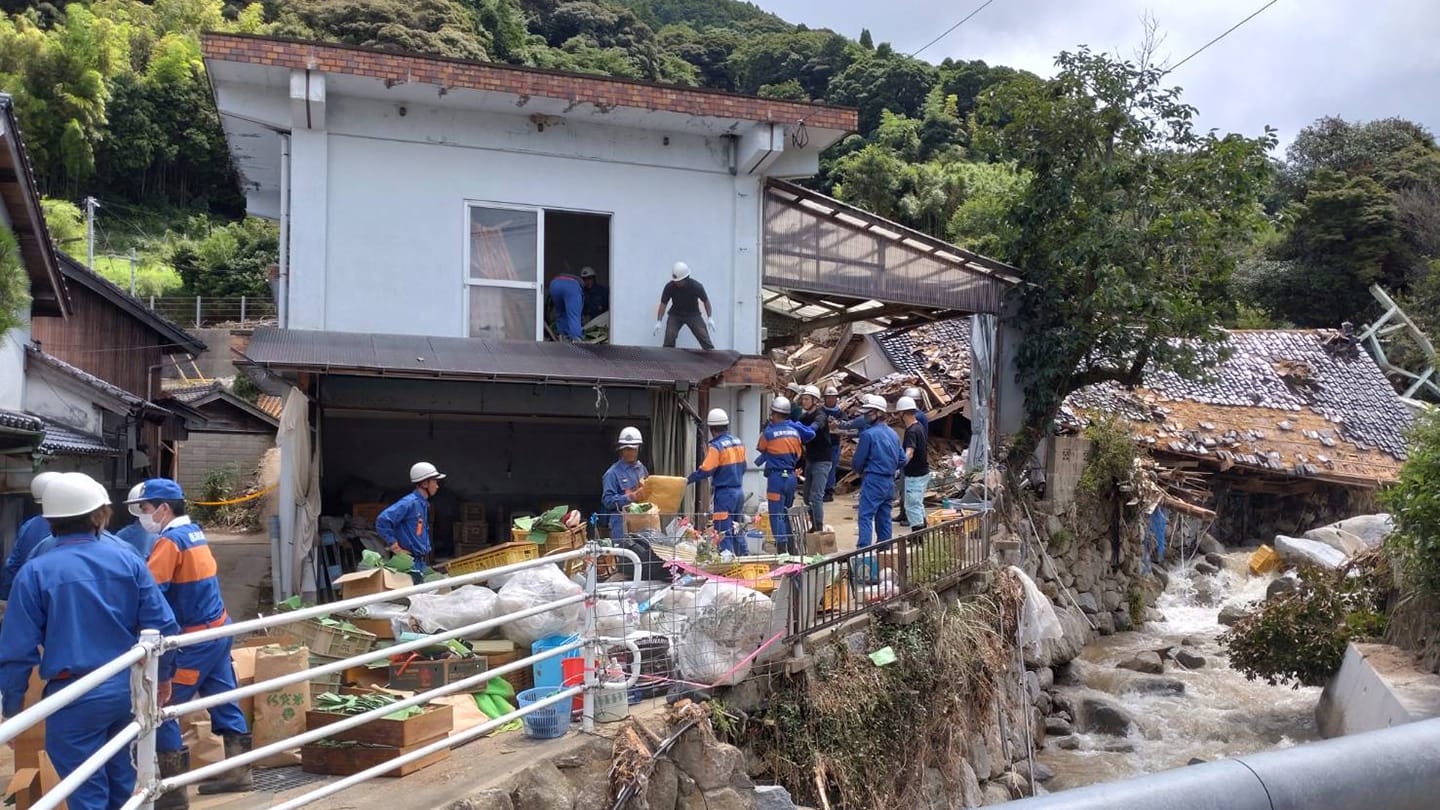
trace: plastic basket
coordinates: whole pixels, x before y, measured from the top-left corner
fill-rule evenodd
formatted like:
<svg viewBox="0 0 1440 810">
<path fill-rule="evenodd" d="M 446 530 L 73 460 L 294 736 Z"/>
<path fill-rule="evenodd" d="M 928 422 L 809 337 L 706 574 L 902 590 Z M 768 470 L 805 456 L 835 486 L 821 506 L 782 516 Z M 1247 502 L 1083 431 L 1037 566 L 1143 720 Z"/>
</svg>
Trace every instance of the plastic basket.
<svg viewBox="0 0 1440 810">
<path fill-rule="evenodd" d="M 343 671 L 338 671 L 326 675 L 322 675 L 309 680 L 312 702 L 318 699 L 321 694 L 328 693 L 339 694 L 343 686 Z M 309 667 L 314 668 L 335 662 L 341 659 L 312 654 L 309 658 Z"/>
<path fill-rule="evenodd" d="M 764 578 L 772 569 L 767 563 L 740 563 L 723 570 L 720 575 L 728 578 L 745 581 L 746 586 L 759 592 L 768 594 L 774 591 L 779 583 L 773 578 Z"/>
<path fill-rule="evenodd" d="M 447 564 L 447 571 L 452 576 L 457 576 L 537 559 L 541 550 L 538 544 L 527 542 L 511 542 L 453 559 Z"/>
<path fill-rule="evenodd" d="M 339 627 L 322 624 L 319 619 L 310 619 L 282 626 L 282 632 L 293 636 L 302 641 L 312 655 L 328 657 L 336 660 L 355 656 L 372 650 L 377 640 L 377 635 L 361 630 L 345 630 Z"/>
<path fill-rule="evenodd" d="M 571 724 L 571 713 L 569 704 L 564 701 L 560 701 L 522 716 L 526 736 L 536 739 L 550 739 L 562 737 L 568 732 Z M 554 687 L 539 687 L 523 691 L 517 695 L 518 706 L 523 709 L 563 691 L 559 686 Z"/>
</svg>

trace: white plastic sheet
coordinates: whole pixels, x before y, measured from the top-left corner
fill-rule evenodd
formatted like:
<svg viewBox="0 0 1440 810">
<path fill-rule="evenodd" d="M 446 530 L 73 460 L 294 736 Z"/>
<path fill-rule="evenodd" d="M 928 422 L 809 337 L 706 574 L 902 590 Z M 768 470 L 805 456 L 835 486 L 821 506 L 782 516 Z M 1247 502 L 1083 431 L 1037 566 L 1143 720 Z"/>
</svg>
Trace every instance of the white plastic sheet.
<svg viewBox="0 0 1440 810">
<path fill-rule="evenodd" d="M 497 615 L 512 613 L 583 593 L 583 588 L 571 581 L 555 565 L 545 565 L 521 571 L 511 576 L 498 593 Z M 528 650 L 538 639 L 556 635 L 571 635 L 578 631 L 582 606 L 578 603 L 544 612 L 527 618 L 510 621 L 503 625 L 502 632 L 506 638 Z"/>
<path fill-rule="evenodd" d="M 774 605 L 768 597 L 754 590 L 730 583 L 709 583 L 701 588 L 695 599 L 695 614 L 681 638 L 672 641 L 680 671 L 684 677 L 696 683 L 733 686 L 749 674 L 753 662 L 745 660 L 765 641 L 765 634 L 770 626 Z"/>
<path fill-rule="evenodd" d="M 1007 568 L 1021 583 L 1025 593 L 1019 625 L 1019 642 L 1024 649 L 1037 650 L 1044 641 L 1060 639 L 1063 634 L 1063 628 L 1051 602 L 1038 588 L 1031 578 L 1021 569 L 1012 565 Z"/>
<path fill-rule="evenodd" d="M 418 594 L 411 597 L 409 613 L 423 632 L 431 634 L 455 629 L 494 618 L 497 614 L 498 595 L 488 588 L 468 584 L 447 594 Z M 486 630 L 466 637 L 475 639 L 489 634 Z"/>
</svg>

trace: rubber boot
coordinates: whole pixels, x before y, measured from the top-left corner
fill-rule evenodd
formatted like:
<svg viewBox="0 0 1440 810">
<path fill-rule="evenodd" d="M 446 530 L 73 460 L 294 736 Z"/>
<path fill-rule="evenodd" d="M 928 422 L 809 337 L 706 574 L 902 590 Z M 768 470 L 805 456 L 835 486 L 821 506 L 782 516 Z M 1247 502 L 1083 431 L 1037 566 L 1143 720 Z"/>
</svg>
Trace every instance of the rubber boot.
<svg viewBox="0 0 1440 810">
<path fill-rule="evenodd" d="M 180 776 L 189 771 L 189 751 L 183 748 L 173 752 L 159 752 L 158 757 L 158 765 L 161 778 L 165 779 Z M 154 803 L 154 810 L 188 810 L 189 806 L 188 788 L 180 787 L 161 795 Z"/>
<path fill-rule="evenodd" d="M 201 782 L 198 787 L 198 792 L 202 795 L 243 792 L 252 791 L 254 786 L 252 768 L 248 763 L 228 771 L 213 779 Z M 226 760 L 251 752 L 253 740 L 250 734 L 223 736 Z"/>
</svg>

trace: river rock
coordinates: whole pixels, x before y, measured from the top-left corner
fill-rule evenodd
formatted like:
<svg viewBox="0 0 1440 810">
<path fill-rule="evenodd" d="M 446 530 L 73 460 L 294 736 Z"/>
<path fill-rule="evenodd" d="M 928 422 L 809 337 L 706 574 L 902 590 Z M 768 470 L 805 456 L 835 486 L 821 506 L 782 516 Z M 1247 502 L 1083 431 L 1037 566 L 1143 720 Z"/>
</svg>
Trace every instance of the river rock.
<svg viewBox="0 0 1440 810">
<path fill-rule="evenodd" d="M 1113 635 L 1116 631 L 1113 613 L 1099 613 L 1090 618 L 1094 623 L 1096 628 L 1096 632 L 1103 636 L 1108 636 Z"/>
<path fill-rule="evenodd" d="M 1154 695 L 1183 695 L 1186 691 L 1185 683 L 1175 678 L 1147 676 L 1130 678 L 1123 686 L 1123 691 L 1130 693 Z"/>
<path fill-rule="evenodd" d="M 1051 690 L 1054 686 L 1055 681 L 1054 670 L 1049 667 L 1042 667 L 1035 670 L 1040 688 L 1047 691 Z"/>
<path fill-rule="evenodd" d="M 967 760 L 961 759 L 959 768 L 958 779 L 960 791 L 960 806 L 964 808 L 973 808 L 982 806 L 984 797 L 977 775 Z"/>
<path fill-rule="evenodd" d="M 1037 760 L 1033 765 L 1028 761 L 1022 761 L 1016 765 L 1016 771 L 1022 775 L 1032 784 L 1043 784 L 1053 779 L 1055 775 L 1052 769 Z"/>
<path fill-rule="evenodd" d="M 769 785 L 765 786 L 758 786 L 754 789 L 756 799 L 755 810 L 795 810 L 796 806 L 791 795 L 784 787 L 777 785 Z"/>
<path fill-rule="evenodd" d="M 741 791 L 731 787 L 725 787 L 719 789 L 700 792 L 682 797 L 677 806 L 677 810 L 756 810 L 756 797 L 752 790 Z"/>
<path fill-rule="evenodd" d="M 528 768 L 520 774 L 511 795 L 515 807 L 538 810 L 570 810 L 576 798 L 576 792 L 571 784 L 551 762 L 543 761 Z"/>
<path fill-rule="evenodd" d="M 1189 670 L 1203 669 L 1207 663 L 1205 658 L 1187 649 L 1181 648 L 1175 652 L 1174 659 L 1178 664 Z"/>
<path fill-rule="evenodd" d="M 1211 552 L 1205 554 L 1205 561 L 1209 563 L 1218 569 L 1223 569 L 1225 565 L 1225 561 L 1223 556 L 1219 553 Z"/>
<path fill-rule="evenodd" d="M 1201 534 L 1198 543 L 1198 549 L 1200 553 L 1207 554 L 1213 553 L 1222 554 L 1226 551 L 1225 546 L 1212 535 L 1209 532 Z"/>
<path fill-rule="evenodd" d="M 1084 613 L 1091 615 L 1098 613 L 1100 609 L 1096 597 L 1091 592 L 1084 592 L 1076 595 L 1076 603 Z"/>
<path fill-rule="evenodd" d="M 1133 743 L 1122 741 L 1111 741 L 1102 746 L 1102 750 L 1108 753 L 1131 754 L 1135 753 L 1135 747 Z"/>
<path fill-rule="evenodd" d="M 1335 529 L 1346 532 L 1358 538 L 1369 548 L 1378 548 L 1395 529 L 1394 519 L 1390 514 L 1381 513 L 1377 514 L 1358 516 L 1339 521 L 1330 525 Z"/>
<path fill-rule="evenodd" d="M 1275 535 L 1274 548 L 1284 561 L 1291 564 L 1306 564 L 1318 566 L 1327 569 L 1335 569 L 1344 563 L 1346 556 L 1344 552 L 1319 542 L 1302 538 L 1289 537 L 1285 535 Z"/>
<path fill-rule="evenodd" d="M 1073 726 L 1062 717 L 1052 716 L 1046 719 L 1045 730 L 1047 737 L 1063 737 L 1068 736 L 1074 733 Z"/>
<path fill-rule="evenodd" d="M 1203 640 L 1197 637 L 1191 636 L 1186 636 L 1181 641 L 1181 646 L 1186 647 L 1197 647 L 1202 646 Z"/>
<path fill-rule="evenodd" d="M 1080 703 L 1076 727 L 1081 733 L 1095 733 L 1116 736 L 1126 736 L 1135 728 L 1135 722 L 1133 716 L 1116 702 L 1102 696 L 1087 696 Z"/>
<path fill-rule="evenodd" d="M 1187 766 L 1192 766 L 1202 764 L 1209 762 L 1205 758 L 1193 757 L 1187 762 Z"/>
<path fill-rule="evenodd" d="M 1080 746 L 1080 739 L 1077 734 L 1059 738 L 1053 741 L 1056 748 L 1063 750 L 1078 750 Z"/>
<path fill-rule="evenodd" d="M 1030 781 L 1017 770 L 1011 770 L 1001 775 L 995 782 L 1005 786 L 1009 792 L 1011 799 L 1018 800 L 1026 797 L 1030 792 Z"/>
<path fill-rule="evenodd" d="M 1196 574 L 1207 576 L 1213 575 L 1219 572 L 1219 567 L 1211 563 L 1207 560 L 1200 560 L 1195 563 L 1193 569 Z"/>
<path fill-rule="evenodd" d="M 994 782 L 987 782 L 983 788 L 984 806 L 992 806 L 1006 803 L 1012 800 L 1011 793 L 1007 786 Z"/>
<path fill-rule="evenodd" d="M 1164 670 L 1164 665 L 1160 655 L 1155 652 L 1147 651 L 1138 654 L 1131 658 L 1121 661 L 1117 666 L 1123 669 L 1149 674 L 1162 674 Z"/>
<path fill-rule="evenodd" d="M 1037 649 L 1027 648 L 1025 654 L 1025 664 L 1030 667 L 1055 666 L 1063 665 L 1077 657 L 1091 638 L 1092 632 L 1085 615 L 1073 607 L 1058 607 L 1054 610 L 1062 628 L 1062 636 L 1058 639 L 1050 639 L 1041 643 Z"/>
<path fill-rule="evenodd" d="M 1111 589 L 1107 589 L 1102 593 L 1101 602 L 1103 611 L 1112 612 L 1120 608 L 1123 601 L 1121 593 L 1117 590 Z"/>
<path fill-rule="evenodd" d="M 1243 619 L 1250 615 L 1249 611 L 1244 605 L 1232 602 L 1225 605 L 1220 611 L 1217 619 L 1218 623 L 1224 626 L 1233 626 Z"/>
<path fill-rule="evenodd" d="M 1151 607 L 1147 607 L 1144 611 L 1144 618 L 1146 622 L 1166 622 L 1167 620 L 1164 614 L 1158 609 Z"/>
<path fill-rule="evenodd" d="M 1346 531 L 1335 528 L 1332 525 L 1311 530 L 1304 533 L 1303 538 L 1324 544 L 1339 551 L 1348 557 L 1362 552 L 1369 548 L 1361 538 Z"/>
<path fill-rule="evenodd" d="M 509 794 L 502 790 L 491 788 L 468 794 L 464 798 L 449 806 L 458 810 L 514 810 L 515 806 Z"/>
<path fill-rule="evenodd" d="M 743 754 L 738 748 L 718 741 L 706 740 L 697 730 L 686 733 L 671 750 L 670 757 L 681 770 L 694 780 L 701 791 L 710 791 L 730 784 L 737 772 L 743 770 Z"/>
<path fill-rule="evenodd" d="M 1266 601 L 1283 594 L 1292 592 L 1296 590 L 1298 586 L 1297 580 L 1292 577 L 1287 576 L 1283 576 L 1274 580 L 1267 586 L 1266 595 Z"/>
<path fill-rule="evenodd" d="M 1128 610 L 1122 609 L 1118 609 L 1111 614 L 1113 623 L 1118 633 L 1133 630 L 1133 620 Z"/>
<path fill-rule="evenodd" d="M 982 734 L 976 734 L 971 736 L 966 753 L 966 759 L 974 772 L 981 779 L 989 778 L 992 768 L 991 754 Z"/>
</svg>

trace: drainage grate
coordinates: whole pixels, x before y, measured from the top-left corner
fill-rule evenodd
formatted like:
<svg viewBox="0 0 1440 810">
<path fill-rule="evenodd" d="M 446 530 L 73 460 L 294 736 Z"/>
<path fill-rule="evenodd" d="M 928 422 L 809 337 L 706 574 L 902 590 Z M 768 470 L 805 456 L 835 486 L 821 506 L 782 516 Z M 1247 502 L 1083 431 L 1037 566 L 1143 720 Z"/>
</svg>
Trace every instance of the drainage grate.
<svg viewBox="0 0 1440 810">
<path fill-rule="evenodd" d="M 303 771 L 300 766 L 287 766 L 283 767 L 254 770 L 254 792 L 273 792 L 277 793 L 286 791 L 324 780 L 324 775 L 308 773 Z"/>
</svg>

